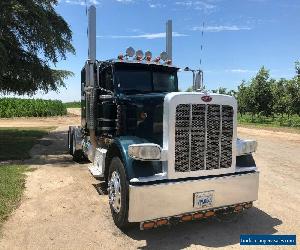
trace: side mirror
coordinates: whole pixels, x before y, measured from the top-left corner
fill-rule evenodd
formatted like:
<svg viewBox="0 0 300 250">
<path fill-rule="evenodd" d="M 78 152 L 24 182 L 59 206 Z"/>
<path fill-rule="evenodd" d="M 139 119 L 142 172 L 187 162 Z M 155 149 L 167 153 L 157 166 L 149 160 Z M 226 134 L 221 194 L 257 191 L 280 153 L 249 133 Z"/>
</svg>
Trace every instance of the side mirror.
<svg viewBox="0 0 300 250">
<path fill-rule="evenodd" d="M 203 85 L 202 82 L 202 71 L 198 70 L 195 73 L 194 80 L 194 84 L 196 92 L 198 90 L 202 90 L 203 86 L 201 85 Z"/>
</svg>

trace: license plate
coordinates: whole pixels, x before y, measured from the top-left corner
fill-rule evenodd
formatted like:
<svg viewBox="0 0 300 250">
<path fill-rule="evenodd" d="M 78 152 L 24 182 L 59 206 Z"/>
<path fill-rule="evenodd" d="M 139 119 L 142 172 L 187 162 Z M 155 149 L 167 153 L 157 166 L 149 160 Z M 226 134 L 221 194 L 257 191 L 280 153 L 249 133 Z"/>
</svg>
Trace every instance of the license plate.
<svg viewBox="0 0 300 250">
<path fill-rule="evenodd" d="M 213 206 L 213 203 L 214 191 L 212 190 L 209 191 L 201 192 L 194 193 L 194 201 L 193 203 L 195 208 L 209 208 Z"/>
</svg>

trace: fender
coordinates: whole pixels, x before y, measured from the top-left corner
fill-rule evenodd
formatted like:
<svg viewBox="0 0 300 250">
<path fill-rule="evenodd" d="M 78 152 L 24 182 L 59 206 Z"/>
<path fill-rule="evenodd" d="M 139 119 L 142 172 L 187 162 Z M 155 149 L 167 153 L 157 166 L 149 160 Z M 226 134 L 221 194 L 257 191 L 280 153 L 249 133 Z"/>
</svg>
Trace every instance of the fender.
<svg viewBox="0 0 300 250">
<path fill-rule="evenodd" d="M 132 144 L 149 143 L 149 141 L 143 138 L 138 137 L 134 136 L 121 136 L 114 138 L 112 143 L 108 149 L 106 165 L 106 171 L 108 174 L 108 170 L 112 157 L 116 156 L 120 157 L 124 165 L 128 181 L 133 178 L 152 176 L 156 173 L 160 173 L 162 169 L 160 161 L 145 161 L 135 160 L 128 156 L 128 146 Z M 116 151 L 117 148 L 118 154 Z"/>
</svg>

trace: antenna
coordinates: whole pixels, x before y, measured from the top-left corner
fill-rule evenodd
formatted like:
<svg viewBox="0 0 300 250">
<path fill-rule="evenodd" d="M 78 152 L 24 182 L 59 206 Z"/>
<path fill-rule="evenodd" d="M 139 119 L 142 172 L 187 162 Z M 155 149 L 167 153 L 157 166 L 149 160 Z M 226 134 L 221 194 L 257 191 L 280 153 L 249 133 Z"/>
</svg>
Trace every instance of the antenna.
<svg viewBox="0 0 300 250">
<path fill-rule="evenodd" d="M 201 39 L 200 54 L 200 67 L 201 69 L 202 62 L 203 48 L 203 43 L 204 29 L 205 23 L 203 22 L 202 26 Z"/>
<path fill-rule="evenodd" d="M 85 10 L 86 18 L 88 15 L 88 9 L 87 0 L 85 0 Z M 87 25 L 86 32 L 88 38 L 88 27 Z"/>
<path fill-rule="evenodd" d="M 203 70 L 201 69 L 202 65 L 203 48 L 203 44 L 204 38 L 203 40 L 204 34 L 204 29 L 205 25 L 204 21 L 202 25 L 201 40 L 200 55 L 200 62 L 199 77 L 200 78 L 199 81 L 199 89 L 202 90 L 204 89 L 203 76 Z"/>
</svg>

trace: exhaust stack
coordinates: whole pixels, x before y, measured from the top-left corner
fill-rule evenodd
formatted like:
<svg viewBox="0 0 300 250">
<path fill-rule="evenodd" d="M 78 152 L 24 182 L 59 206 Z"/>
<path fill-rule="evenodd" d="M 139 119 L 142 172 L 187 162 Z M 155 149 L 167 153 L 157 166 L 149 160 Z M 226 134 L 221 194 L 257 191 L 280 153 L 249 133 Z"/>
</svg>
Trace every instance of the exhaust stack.
<svg viewBox="0 0 300 250">
<path fill-rule="evenodd" d="M 168 59 L 172 61 L 172 20 L 168 20 L 166 24 L 166 50 L 168 57 Z"/>
<path fill-rule="evenodd" d="M 95 130 L 96 124 L 96 118 L 95 112 L 96 98 L 95 81 L 96 81 L 94 71 L 94 66 L 96 63 L 96 7 L 93 5 L 91 5 L 88 10 L 88 59 L 85 66 L 86 70 L 86 86 L 88 87 L 86 93 L 87 97 L 86 102 L 86 108 L 87 126 L 89 129 L 90 141 L 94 152 L 97 147 L 97 143 Z M 93 153 L 90 160 L 94 160 L 94 153 Z"/>
<path fill-rule="evenodd" d="M 95 62 L 96 58 L 96 7 L 93 5 L 91 5 L 88 10 L 88 60 Z"/>
</svg>

